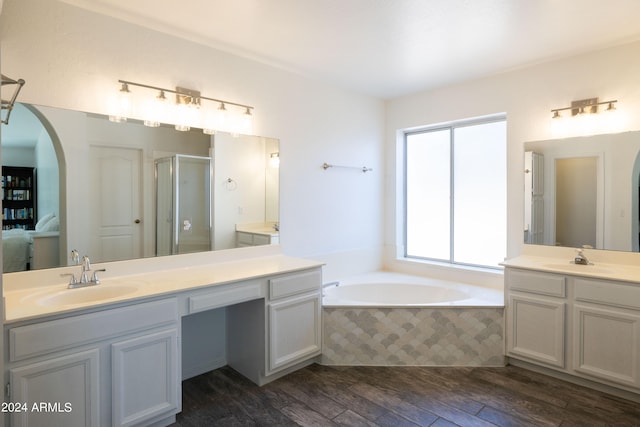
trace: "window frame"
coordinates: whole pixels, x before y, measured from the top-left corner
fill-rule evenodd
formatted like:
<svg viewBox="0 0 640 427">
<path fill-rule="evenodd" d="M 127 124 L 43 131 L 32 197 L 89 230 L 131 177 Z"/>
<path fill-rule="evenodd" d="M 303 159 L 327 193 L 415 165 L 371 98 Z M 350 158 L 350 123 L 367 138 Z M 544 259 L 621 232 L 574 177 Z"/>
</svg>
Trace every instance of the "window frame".
<svg viewBox="0 0 640 427">
<path fill-rule="evenodd" d="M 454 221 L 455 211 L 454 182 L 455 178 L 454 155 L 455 146 L 454 129 L 499 122 L 505 122 L 505 168 L 507 164 L 506 152 L 507 148 L 507 117 L 505 113 L 494 115 L 460 120 L 402 130 L 403 146 L 402 144 L 403 166 L 402 176 L 403 184 L 403 257 L 407 260 L 423 261 L 457 267 L 469 267 L 496 270 L 503 270 L 501 266 L 474 264 L 454 261 L 454 251 L 455 225 Z M 407 168 L 408 164 L 407 153 L 408 136 L 440 131 L 449 130 L 449 166 L 450 170 L 449 177 L 450 194 L 449 211 L 449 259 L 422 257 L 408 254 L 408 213 Z M 507 202 L 506 188 L 508 183 L 507 171 L 505 170 L 504 184 L 505 188 L 505 209 Z M 507 249 L 505 240 L 505 257 Z M 507 222 L 504 226 L 507 232 Z"/>
</svg>

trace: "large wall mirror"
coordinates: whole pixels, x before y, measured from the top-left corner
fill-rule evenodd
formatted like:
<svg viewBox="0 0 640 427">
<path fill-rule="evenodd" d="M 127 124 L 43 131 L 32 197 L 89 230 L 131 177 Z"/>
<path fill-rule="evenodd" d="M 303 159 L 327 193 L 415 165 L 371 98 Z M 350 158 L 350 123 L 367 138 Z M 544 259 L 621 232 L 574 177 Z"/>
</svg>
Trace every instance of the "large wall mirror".
<svg viewBox="0 0 640 427">
<path fill-rule="evenodd" d="M 598 249 L 639 252 L 640 246 L 640 132 L 621 133 L 529 142 L 525 143 L 525 169 L 524 173 L 525 197 L 524 243 L 573 247 L 592 247 Z"/>
<path fill-rule="evenodd" d="M 277 242 L 279 223 L 279 141 L 272 138 L 222 133 L 207 135 L 200 130 L 178 131 L 171 126 L 147 127 L 140 122 L 113 123 L 105 116 L 33 105 L 16 104 L 9 123 L 2 128 L 3 204 L 3 251 L 4 273 L 62 266 L 70 264 L 68 253 L 73 249 L 90 256 L 94 263 L 197 251 L 229 249 L 245 245 L 238 245 L 237 230 L 267 234 L 272 238 L 266 242 Z"/>
</svg>

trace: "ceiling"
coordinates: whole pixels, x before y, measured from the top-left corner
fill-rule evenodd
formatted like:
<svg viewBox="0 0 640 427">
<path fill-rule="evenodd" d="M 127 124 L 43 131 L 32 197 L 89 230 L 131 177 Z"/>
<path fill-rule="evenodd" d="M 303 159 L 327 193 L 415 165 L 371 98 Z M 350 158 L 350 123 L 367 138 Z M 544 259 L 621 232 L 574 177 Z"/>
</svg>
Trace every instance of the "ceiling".
<svg viewBox="0 0 640 427">
<path fill-rule="evenodd" d="M 338 85 L 347 89 L 386 99 L 497 73 L 559 58 L 578 54 L 640 39 L 640 0 L 287 0 L 60 0 L 69 4 L 193 41 Z"/>
</svg>

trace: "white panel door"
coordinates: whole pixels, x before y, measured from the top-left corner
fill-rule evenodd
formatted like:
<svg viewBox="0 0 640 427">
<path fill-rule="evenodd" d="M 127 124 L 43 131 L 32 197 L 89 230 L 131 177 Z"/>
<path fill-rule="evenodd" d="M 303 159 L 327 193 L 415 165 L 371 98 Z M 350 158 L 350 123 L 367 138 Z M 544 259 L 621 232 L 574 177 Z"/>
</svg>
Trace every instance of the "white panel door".
<svg viewBox="0 0 640 427">
<path fill-rule="evenodd" d="M 91 218 L 91 233 L 90 256 L 93 262 L 101 262 L 112 261 L 142 257 L 142 233 L 141 216 L 142 210 L 141 189 L 141 167 L 142 155 L 139 149 L 118 148 L 95 146 L 90 147 L 90 183 L 91 193 L 87 195 L 87 206 L 81 208 L 89 210 Z"/>
<path fill-rule="evenodd" d="M 125 426 L 144 425 L 179 412 L 181 408 L 179 373 L 180 362 L 178 358 L 178 334 L 176 328 L 131 339 L 112 344 L 112 426 Z"/>
<path fill-rule="evenodd" d="M 574 308 L 574 369 L 578 372 L 613 382 L 636 387 L 640 386 L 640 316 L 619 310 L 615 310 L 580 305 L 576 304 Z"/>
<path fill-rule="evenodd" d="M 11 402 L 19 402 L 26 405 L 26 410 L 13 412 L 11 418 L 11 426 L 44 426 L 48 427 L 87 426 L 99 426 L 100 409 L 99 404 L 99 349 L 91 349 L 86 351 L 71 354 L 11 369 L 9 373 L 10 378 Z"/>
<path fill-rule="evenodd" d="M 321 350 L 321 318 L 320 311 L 321 305 L 320 296 L 315 293 L 311 295 L 288 299 L 269 305 L 269 359 L 268 374 L 319 354 Z"/>
<path fill-rule="evenodd" d="M 544 298 L 535 298 L 517 295 L 510 295 L 507 309 L 508 321 L 507 350 L 509 356 L 518 358 L 522 357 L 562 368 L 565 366 L 565 331 L 564 326 L 566 303 Z"/>
</svg>

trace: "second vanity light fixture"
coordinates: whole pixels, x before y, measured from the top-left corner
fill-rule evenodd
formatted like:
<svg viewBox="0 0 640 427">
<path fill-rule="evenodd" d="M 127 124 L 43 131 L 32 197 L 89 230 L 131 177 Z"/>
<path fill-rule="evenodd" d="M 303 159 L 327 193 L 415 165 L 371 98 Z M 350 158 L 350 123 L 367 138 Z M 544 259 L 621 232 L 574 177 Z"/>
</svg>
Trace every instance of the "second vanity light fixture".
<svg viewBox="0 0 640 427">
<path fill-rule="evenodd" d="M 153 98 L 149 98 L 138 107 L 138 115 L 144 117 L 143 124 L 150 127 L 158 127 L 162 123 L 169 123 L 175 125 L 176 130 L 187 131 L 193 126 L 202 127 L 204 134 L 213 134 L 217 131 L 223 131 L 235 134 L 252 134 L 253 112 L 254 107 L 247 105 L 204 96 L 198 91 L 181 87 L 170 89 L 123 80 L 117 80 L 121 85 L 113 112 L 108 119 L 114 122 L 122 122 L 132 115 L 133 105 L 130 86 L 153 90 L 158 94 Z M 166 93 L 175 94 L 175 102 L 170 103 Z"/>
<path fill-rule="evenodd" d="M 571 106 L 562 108 L 552 109 L 551 112 L 554 119 L 563 117 L 560 112 L 570 110 L 571 112 L 571 116 L 577 116 L 587 114 L 594 114 L 599 112 L 599 106 L 607 105 L 604 111 L 615 111 L 616 109 L 615 104 L 619 101 L 615 100 L 605 101 L 600 102 L 596 97 L 587 99 L 572 101 Z"/>
</svg>

